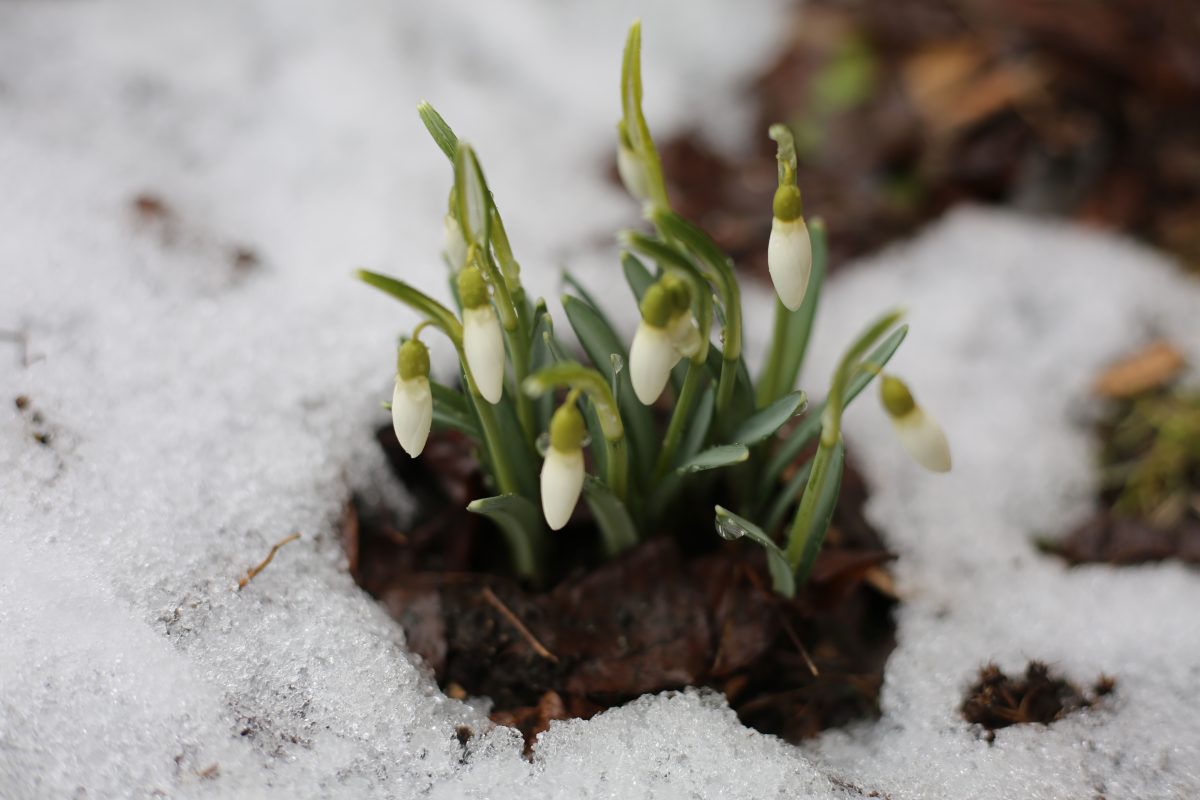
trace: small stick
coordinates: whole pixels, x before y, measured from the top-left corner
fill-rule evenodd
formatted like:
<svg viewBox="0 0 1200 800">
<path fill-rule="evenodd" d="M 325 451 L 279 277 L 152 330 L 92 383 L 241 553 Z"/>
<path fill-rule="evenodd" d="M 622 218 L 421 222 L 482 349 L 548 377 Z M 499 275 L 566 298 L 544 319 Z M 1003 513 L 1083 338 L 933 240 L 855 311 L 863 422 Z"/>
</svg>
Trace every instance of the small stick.
<svg viewBox="0 0 1200 800">
<path fill-rule="evenodd" d="M 813 677 L 819 677 L 819 671 L 801 640 L 784 614 L 775 605 L 774 610 L 786 633 L 804 660 Z M 758 591 L 766 593 L 768 591 L 755 572 L 747 567 L 743 570 L 745 575 Z"/>
<path fill-rule="evenodd" d="M 492 590 L 490 586 L 485 586 L 481 593 L 485 601 L 494 607 L 527 641 L 537 655 L 554 663 L 559 663 L 558 657 L 546 648 Z"/>
<path fill-rule="evenodd" d="M 288 536 L 274 544 L 265 558 L 258 564 L 250 568 L 245 576 L 238 581 L 238 591 L 243 588 L 255 577 L 266 568 L 280 549 L 285 545 L 300 538 L 301 534 L 298 532 Z"/>
</svg>

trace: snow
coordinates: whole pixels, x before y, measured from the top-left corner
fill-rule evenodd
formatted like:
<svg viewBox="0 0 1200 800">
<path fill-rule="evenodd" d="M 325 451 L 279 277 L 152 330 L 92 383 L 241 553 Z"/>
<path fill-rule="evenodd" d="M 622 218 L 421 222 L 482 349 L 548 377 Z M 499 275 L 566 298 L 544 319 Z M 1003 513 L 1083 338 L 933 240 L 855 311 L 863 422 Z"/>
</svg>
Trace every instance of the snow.
<svg viewBox="0 0 1200 800">
<path fill-rule="evenodd" d="M 383 2 L 35 3 L 0 4 L 0 328 L 28 336 L 28 363 L 7 340 L 0 347 L 0 797 L 832 797 L 841 780 L 898 797 L 1183 796 L 1200 789 L 1200 703 L 1193 692 L 1200 663 L 1200 577 L 1177 565 L 1066 570 L 1030 547 L 1031 535 L 1061 530 L 1087 510 L 1090 443 L 1077 413 L 1094 369 L 1151 333 L 1168 336 L 1200 358 L 1199 290 L 1154 255 L 1108 237 L 978 212 L 958 213 L 913 243 L 864 264 L 829 287 L 810 376 L 828 375 L 837 344 L 877 309 L 898 300 L 908 306 L 914 330 L 897 363 L 921 402 L 947 426 L 957 463 L 951 476 L 931 478 L 907 464 L 877 408 L 864 401 L 850 416 L 848 437 L 876 488 L 869 512 L 886 527 L 905 599 L 884 693 L 884 717 L 797 749 L 741 728 L 718 695 L 692 691 L 644 699 L 586 722 L 554 724 L 528 763 L 513 732 L 496 728 L 460 747 L 455 727 L 488 728 L 478 708 L 447 699 L 404 650 L 402 631 L 349 580 L 335 536 L 348 488 L 397 495 L 371 439 L 389 388 L 394 336 L 413 316 L 348 277 L 364 265 L 441 288 L 441 216 L 450 172 L 412 111 L 426 97 L 478 148 L 533 291 L 554 297 L 564 262 L 601 287 L 615 262 L 602 245 L 634 212 L 603 174 L 618 106 L 614 83 L 625 25 L 644 17 L 648 113 L 658 132 L 697 124 L 730 148 L 746 135 L 724 102 L 783 35 L 776 2 L 755 3 L 751 12 L 716 3 L 440 3 L 435 7 Z M 982 661 L 1018 669 L 1029 656 L 1051 661 L 1082 682 L 1104 671 L 1120 681 L 1114 703 L 1044 728 L 1005 729 L 989 748 L 955 714 L 959 696 Z M 130 204 L 140 193 L 161 197 L 174 212 L 167 222 L 138 221 Z M 244 591 L 236 581 L 277 539 L 301 532 Z M 751 313 L 750 343 L 762 346 L 768 315 Z M 238 247 L 258 254 L 258 268 L 234 267 Z M 766 310 L 766 291 L 750 289 L 746 301 Z M 448 368 L 445 345 L 432 339 L 434 361 Z M 632 331 L 631 304 L 615 315 Z"/>
</svg>

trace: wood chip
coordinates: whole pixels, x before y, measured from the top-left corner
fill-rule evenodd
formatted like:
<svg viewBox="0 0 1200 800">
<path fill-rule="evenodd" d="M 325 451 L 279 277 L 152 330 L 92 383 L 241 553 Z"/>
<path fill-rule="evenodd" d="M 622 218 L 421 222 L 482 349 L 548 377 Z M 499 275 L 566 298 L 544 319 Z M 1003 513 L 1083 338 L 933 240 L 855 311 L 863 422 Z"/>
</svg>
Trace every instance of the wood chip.
<svg viewBox="0 0 1200 800">
<path fill-rule="evenodd" d="M 1142 350 L 1111 365 L 1100 374 L 1093 385 L 1094 393 L 1102 397 L 1117 399 L 1132 397 L 1163 386 L 1177 376 L 1184 366 L 1185 362 L 1181 352 L 1169 342 L 1160 339 Z"/>
</svg>

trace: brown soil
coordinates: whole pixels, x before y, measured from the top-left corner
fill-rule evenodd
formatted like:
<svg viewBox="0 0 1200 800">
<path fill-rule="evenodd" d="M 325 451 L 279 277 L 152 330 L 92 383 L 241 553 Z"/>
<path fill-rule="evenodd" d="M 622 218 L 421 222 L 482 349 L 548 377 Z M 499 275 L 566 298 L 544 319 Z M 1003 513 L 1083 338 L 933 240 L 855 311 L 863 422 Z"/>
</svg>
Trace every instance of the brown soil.
<svg viewBox="0 0 1200 800">
<path fill-rule="evenodd" d="M 407 459 L 387 426 L 377 436 L 397 474 L 416 496 L 418 511 L 411 525 L 401 528 L 390 510 L 369 507 L 357 497 L 347 507 L 342 533 L 353 576 L 405 627 L 409 647 L 423 658 L 449 695 L 491 697 L 494 721 L 522 729 L 528 744 L 555 719 L 586 717 L 649 692 L 705 685 L 723 691 L 745 724 L 796 741 L 858 718 L 876 716 L 884 664 L 895 644 L 890 581 L 883 567 L 891 558 L 860 512 L 866 495 L 861 479 L 848 470 L 834 523 L 806 591 L 792 602 L 772 594 L 760 550 L 744 543 L 723 541 L 713 530 L 711 502 L 695 503 L 696 517 L 681 514 L 679 531 L 653 538 L 615 560 L 601 563 L 596 554 L 596 533 L 583 513 L 554 537 L 555 577 L 543 591 L 523 586 L 508 573 L 499 535 L 486 520 L 464 510 L 465 502 L 482 491 L 467 442 L 454 433 L 434 433 L 420 459 Z"/>
<path fill-rule="evenodd" d="M 1010 677 L 993 664 L 983 667 L 975 684 L 970 687 L 961 707 L 962 714 L 967 721 L 982 727 L 987 741 L 994 741 L 996 730 L 1017 724 L 1030 723 L 1049 724 L 1075 711 L 1095 705 L 1101 697 L 1111 694 L 1115 688 L 1115 682 L 1110 678 L 1101 675 L 1088 694 L 1064 678 L 1054 675 L 1046 664 L 1033 661 L 1028 664 L 1023 677 Z"/>
<path fill-rule="evenodd" d="M 1139 236 L 1200 267 L 1200 47 L 1200 17 L 1191 5 L 1173 0 L 1070 0 L 1049 4 L 1036 0 L 902 0 L 886 3 L 810 0 L 794 12 L 789 40 L 779 58 L 748 89 L 763 135 L 756 150 L 734 160 L 723 159 L 691 135 L 663 144 L 664 166 L 676 208 L 705 228 L 744 267 L 765 274 L 765 251 L 775 179 L 774 146 L 764 133 L 771 122 L 789 122 L 801 142 L 799 178 L 807 212 L 829 220 L 832 267 L 909 234 L 960 201 L 1006 205 L 1039 215 L 1070 218 Z"/>
</svg>

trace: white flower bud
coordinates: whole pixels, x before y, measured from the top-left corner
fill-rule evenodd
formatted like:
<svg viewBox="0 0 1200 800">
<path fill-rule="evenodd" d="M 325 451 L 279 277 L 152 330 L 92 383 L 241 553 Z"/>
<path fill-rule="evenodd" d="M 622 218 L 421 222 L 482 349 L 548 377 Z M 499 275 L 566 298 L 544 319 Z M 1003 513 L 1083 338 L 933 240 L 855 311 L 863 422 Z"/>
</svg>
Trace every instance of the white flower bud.
<svg viewBox="0 0 1200 800">
<path fill-rule="evenodd" d="M 572 392 L 552 416 L 549 428 L 549 447 L 546 452 L 540 476 L 540 485 L 543 513 L 549 527 L 553 530 L 558 530 L 565 526 L 571 516 L 580 496 L 584 479 L 584 463 L 582 448 L 585 437 L 585 423 L 576 405 L 576 392 Z"/>
<path fill-rule="evenodd" d="M 547 451 L 542 467 L 540 477 L 541 497 L 544 516 L 549 527 L 553 530 L 558 530 L 565 526 L 571 516 L 580 496 L 584 478 L 584 460 L 581 448 L 565 452 L 551 446 Z"/>
<path fill-rule="evenodd" d="M 656 401 L 663 391 L 669 378 L 671 370 L 681 357 L 667 329 L 654 326 L 643 320 L 639 325 L 630 349 L 630 377 L 636 396 L 645 405 L 651 405 Z"/>
<path fill-rule="evenodd" d="M 501 328 L 492 305 L 486 303 L 473 308 L 466 308 L 463 312 L 463 347 L 468 367 L 482 397 L 491 404 L 498 403 L 501 399 L 505 374 L 505 350 Z"/>
<path fill-rule="evenodd" d="M 391 408 L 394 430 L 400 445 L 409 456 L 416 457 L 423 451 L 431 428 L 433 405 L 432 395 L 429 380 L 424 375 L 407 379 L 397 378 L 393 395 Z"/>
<path fill-rule="evenodd" d="M 951 456 L 946 436 L 938 423 L 916 404 L 905 383 L 893 375 L 882 375 L 880 385 L 880 397 L 902 446 L 916 463 L 933 472 L 948 472 L 951 467 Z"/>
<path fill-rule="evenodd" d="M 806 294 L 812 267 L 812 254 L 810 236 L 803 218 L 799 217 L 789 221 L 774 217 L 768 245 L 768 265 L 771 278 L 779 299 L 788 310 L 795 311 L 800 307 Z"/>
<path fill-rule="evenodd" d="M 467 256 L 467 245 L 460 226 L 453 214 L 447 214 L 444 220 L 443 253 L 452 271 L 456 273 L 463 267 Z"/>
<path fill-rule="evenodd" d="M 916 463 L 933 472 L 948 472 L 951 467 L 951 457 L 947 440 L 943 431 L 934 419 L 918 407 L 902 417 L 891 419 L 894 429 L 902 445 L 909 455 Z"/>
</svg>

